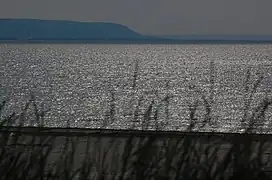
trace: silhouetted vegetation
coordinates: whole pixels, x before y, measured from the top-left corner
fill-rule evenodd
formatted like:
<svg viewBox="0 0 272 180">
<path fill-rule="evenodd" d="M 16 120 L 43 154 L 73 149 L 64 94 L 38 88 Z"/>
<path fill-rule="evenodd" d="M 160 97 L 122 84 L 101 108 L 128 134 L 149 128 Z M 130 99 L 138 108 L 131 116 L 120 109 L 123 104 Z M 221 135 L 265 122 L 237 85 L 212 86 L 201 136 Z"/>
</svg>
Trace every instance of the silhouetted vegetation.
<svg viewBox="0 0 272 180">
<path fill-rule="evenodd" d="M 186 132 L 166 132 L 162 131 L 167 124 L 158 120 L 158 113 L 162 108 L 166 114 L 166 118 L 169 118 L 168 108 L 171 95 L 167 94 L 160 102 L 151 101 L 143 115 L 143 120 L 139 120 L 139 109 L 142 99 L 140 98 L 133 114 L 132 121 L 141 123 L 142 130 L 147 130 L 153 121 L 155 131 L 118 131 L 102 129 L 98 130 L 84 129 L 77 130 L 69 128 L 59 129 L 44 127 L 46 110 L 39 109 L 33 95 L 19 114 L 13 113 L 3 118 L 1 114 L 7 102 L 3 101 L 0 106 L 1 127 L 0 140 L 0 171 L 1 179 L 50 179 L 54 179 L 127 180 L 170 180 L 211 179 L 215 180 L 230 179 L 270 179 L 272 167 L 271 155 L 272 147 L 271 135 L 259 135 L 253 134 L 256 123 L 264 125 L 264 116 L 272 102 L 267 96 L 255 107 L 251 107 L 252 97 L 263 78 L 262 76 L 249 88 L 248 80 L 251 76 L 248 70 L 245 83 L 244 117 L 241 123 L 243 123 L 244 133 L 240 134 L 204 133 L 192 132 L 197 123 L 201 123 L 202 127 L 215 125 L 211 115 L 213 102 L 214 72 L 214 65 L 211 61 L 210 88 L 210 94 L 208 98 L 198 87 L 192 87 L 201 94 L 201 99 L 196 101 L 189 105 L 189 113 L 190 123 Z M 115 122 L 115 93 L 111 91 L 110 108 L 106 113 L 102 127 L 106 127 L 110 123 Z M 31 122 L 38 127 L 34 128 L 24 127 L 30 107 L 32 107 L 34 116 Z M 194 116 L 202 99 L 205 109 L 205 115 L 201 121 Z M 137 62 L 132 83 L 132 90 L 137 86 L 138 67 Z"/>
</svg>

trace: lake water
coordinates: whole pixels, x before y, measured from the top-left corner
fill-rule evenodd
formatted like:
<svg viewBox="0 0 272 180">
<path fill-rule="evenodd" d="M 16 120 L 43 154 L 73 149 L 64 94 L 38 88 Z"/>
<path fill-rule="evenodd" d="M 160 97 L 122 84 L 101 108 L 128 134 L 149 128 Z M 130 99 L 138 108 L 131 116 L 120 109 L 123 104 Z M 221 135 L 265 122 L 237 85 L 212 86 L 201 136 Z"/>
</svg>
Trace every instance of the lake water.
<svg viewBox="0 0 272 180">
<path fill-rule="evenodd" d="M 185 130 L 189 124 L 189 106 L 198 101 L 195 117 L 197 123 L 195 129 L 203 131 L 240 131 L 241 121 L 244 114 L 244 100 L 248 98 L 245 89 L 245 81 L 248 69 L 250 73 L 250 78 L 247 84 L 251 86 L 260 76 L 264 77 L 257 88 L 250 106 L 255 107 L 266 97 L 271 98 L 272 82 L 272 45 L 127 45 L 115 45 L 53 44 L 2 44 L 0 46 L 1 100 L 8 98 L 8 102 L 1 117 L 7 116 L 12 111 L 19 113 L 29 98 L 30 92 L 34 95 L 39 109 L 49 110 L 45 116 L 45 126 L 67 126 L 80 127 L 135 128 L 153 128 L 160 125 L 166 130 Z M 205 111 L 204 95 L 211 106 L 211 123 L 202 127 Z M 269 131 L 271 123 L 271 106 L 260 123 Z M 29 121 L 25 123 L 31 125 L 36 122 L 31 121 L 33 114 L 29 113 Z M 152 117 L 149 124 L 143 123 L 147 116 Z M 148 111 L 151 103 L 153 104 L 151 110 Z M 248 116 L 253 113 L 249 109 Z"/>
</svg>

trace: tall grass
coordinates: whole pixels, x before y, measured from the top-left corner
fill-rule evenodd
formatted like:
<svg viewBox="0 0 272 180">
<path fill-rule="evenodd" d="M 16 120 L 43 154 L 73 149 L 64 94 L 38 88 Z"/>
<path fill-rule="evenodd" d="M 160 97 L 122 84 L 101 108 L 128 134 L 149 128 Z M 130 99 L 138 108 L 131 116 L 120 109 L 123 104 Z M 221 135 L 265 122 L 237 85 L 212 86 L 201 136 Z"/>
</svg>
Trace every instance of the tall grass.
<svg viewBox="0 0 272 180">
<path fill-rule="evenodd" d="M 46 111 L 38 107 L 34 96 L 27 102 L 19 114 L 13 113 L 5 117 L 1 114 L 7 102 L 3 101 L 0 105 L 1 120 L 0 131 L 0 171 L 1 179 L 46 179 L 55 180 L 59 179 L 122 180 L 170 180 L 211 179 L 215 180 L 230 179 L 270 179 L 270 171 L 272 167 L 271 161 L 272 143 L 269 138 L 264 138 L 260 135 L 256 137 L 251 134 L 254 130 L 256 123 L 263 123 L 266 111 L 272 102 L 267 96 L 255 107 L 251 106 L 252 97 L 260 83 L 262 76 L 249 88 L 249 72 L 247 70 L 245 92 L 250 94 L 244 98 L 244 115 L 242 121 L 245 134 L 236 134 L 222 135 L 216 134 L 204 135 L 196 133 L 190 133 L 200 121 L 202 127 L 213 125 L 212 118 L 212 107 L 214 100 L 214 70 L 211 70 L 210 77 L 210 94 L 208 98 L 199 87 L 194 87 L 197 92 L 201 94 L 201 98 L 197 99 L 188 106 L 190 123 L 187 128 L 188 134 L 169 136 L 163 135 L 162 131 L 167 124 L 159 120 L 159 112 L 163 111 L 169 119 L 169 106 L 171 98 L 170 94 L 158 102 L 152 100 L 143 114 L 143 120 L 139 121 L 140 108 L 143 97 L 139 99 L 133 114 L 132 120 L 140 123 L 142 130 L 147 130 L 153 124 L 158 133 L 140 131 L 136 133 L 125 133 L 117 135 L 102 129 L 98 135 L 90 130 L 83 135 L 70 132 L 68 127 L 66 132 L 56 134 L 53 130 L 49 131 L 43 127 Z M 102 128 L 115 121 L 115 92 L 111 91 L 110 109 L 105 116 Z M 31 125 L 37 125 L 37 127 L 28 131 L 23 127 L 27 120 L 27 113 L 32 106 L 34 114 Z M 196 113 L 201 102 L 205 108 L 205 115 L 202 120 L 196 118 Z M 138 65 L 136 64 L 132 85 L 132 89 L 136 89 L 138 72 Z M 210 63 L 210 68 L 214 69 L 214 61 Z M 15 124 L 16 128 L 11 126 Z"/>
<path fill-rule="evenodd" d="M 171 180 L 192 179 L 270 179 L 271 157 L 272 144 L 271 140 L 259 138 L 258 140 L 252 139 L 250 135 L 222 136 L 213 135 L 209 136 L 199 135 L 186 135 L 177 137 L 165 136 L 160 136 L 160 131 L 156 134 L 149 134 L 141 135 L 141 131 L 137 134 L 116 136 L 112 135 L 103 136 L 103 132 L 99 135 L 91 134 L 82 136 L 70 135 L 68 129 L 65 136 L 53 136 L 49 133 L 43 133 L 43 127 L 40 126 L 29 134 L 22 131 L 22 127 L 27 109 L 32 105 L 36 115 L 35 118 L 36 123 L 39 124 L 44 113 L 38 110 L 33 97 L 25 105 L 22 112 L 18 115 L 12 114 L 2 120 L 0 143 L 0 172 L 2 179 L 90 179 L 99 180 L 110 179 L 114 180 L 137 179 L 149 180 L 154 179 L 167 179 Z M 249 122 L 253 122 L 258 118 L 262 117 L 265 110 L 271 102 L 266 99 L 256 108 Z M 148 123 L 152 118 L 156 119 L 156 111 L 154 116 L 152 116 L 152 108 L 156 108 L 153 101 L 148 107 L 144 115 L 144 118 L 147 124 L 142 124 L 142 129 L 147 129 Z M 11 127 L 6 123 L 12 119 L 22 121 L 15 132 Z M 190 126 L 195 126 L 194 115 L 197 102 L 190 109 L 190 116 L 192 121 Z M 5 102 L 2 102 L 0 112 L 1 112 Z M 253 127 L 252 123 L 249 128 Z"/>
<path fill-rule="evenodd" d="M 269 174 L 271 166 L 271 140 L 259 138 L 258 140 L 250 138 L 250 135 L 237 135 L 233 137 L 212 135 L 208 136 L 202 135 L 189 135 L 171 137 L 161 136 L 159 132 L 156 134 L 147 134 L 143 135 L 139 132 L 138 134 L 117 136 L 111 135 L 103 136 L 103 132 L 99 135 L 92 134 L 83 136 L 71 135 L 53 136 L 48 133 L 44 134 L 33 131 L 31 134 L 26 134 L 17 130 L 12 137 L 8 131 L 1 131 L 0 165 L 1 179 L 92 179 L 96 180 L 105 179 L 121 180 L 126 179 L 174 179 L 251 179 L 270 179 Z"/>
</svg>

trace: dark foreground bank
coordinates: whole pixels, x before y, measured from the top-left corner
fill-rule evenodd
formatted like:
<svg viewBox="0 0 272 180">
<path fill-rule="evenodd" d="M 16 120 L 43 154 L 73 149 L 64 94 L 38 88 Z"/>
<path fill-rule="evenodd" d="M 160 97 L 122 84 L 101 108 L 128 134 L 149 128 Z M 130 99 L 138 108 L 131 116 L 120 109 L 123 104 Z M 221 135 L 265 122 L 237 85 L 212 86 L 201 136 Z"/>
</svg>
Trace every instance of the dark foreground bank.
<svg viewBox="0 0 272 180">
<path fill-rule="evenodd" d="M 0 174 L 3 179 L 87 179 L 101 180 L 108 179 L 116 180 L 135 179 L 158 180 L 165 179 L 169 180 L 194 179 L 270 179 L 272 142 L 272 135 L 242 134 L 178 132 L 114 130 L 103 130 L 53 128 L 10 128 L 2 126 L 0 131 Z"/>
</svg>

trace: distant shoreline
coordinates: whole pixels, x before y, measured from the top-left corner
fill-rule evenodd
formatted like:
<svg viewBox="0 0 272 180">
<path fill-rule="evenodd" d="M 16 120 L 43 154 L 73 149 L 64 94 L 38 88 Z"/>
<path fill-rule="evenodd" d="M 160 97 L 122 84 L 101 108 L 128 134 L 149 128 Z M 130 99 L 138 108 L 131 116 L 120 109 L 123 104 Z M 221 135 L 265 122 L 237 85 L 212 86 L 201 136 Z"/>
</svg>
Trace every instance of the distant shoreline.
<svg viewBox="0 0 272 180">
<path fill-rule="evenodd" d="M 0 40 L 0 44 L 272 44 L 272 40 L 265 41 L 261 40 L 260 41 L 256 40 Z"/>
<path fill-rule="evenodd" d="M 82 22 L 62 20 L 52 20 L 30 19 L 0 19 L 0 40 L 0 44 L 6 43 L 13 44 L 272 44 L 272 35 L 184 35 L 180 36 L 166 35 L 147 35 L 141 34 L 130 28 L 124 25 L 110 22 Z"/>
</svg>

